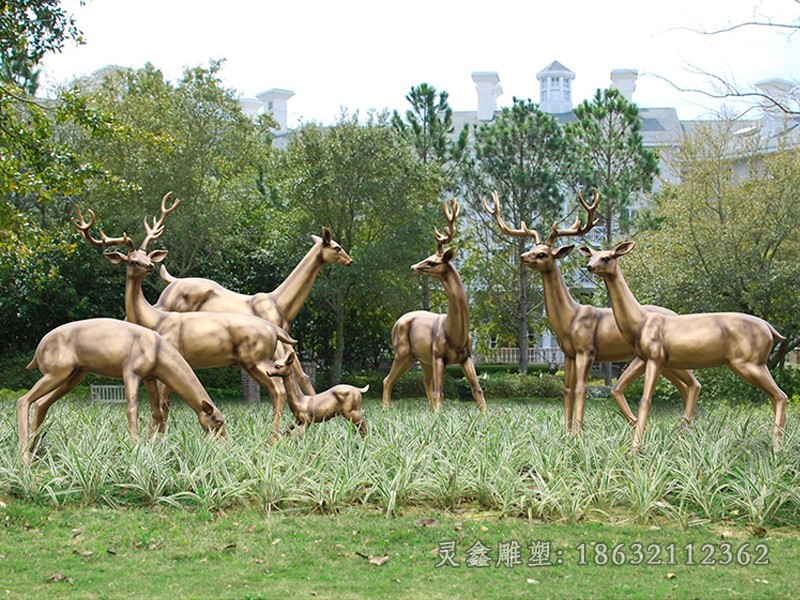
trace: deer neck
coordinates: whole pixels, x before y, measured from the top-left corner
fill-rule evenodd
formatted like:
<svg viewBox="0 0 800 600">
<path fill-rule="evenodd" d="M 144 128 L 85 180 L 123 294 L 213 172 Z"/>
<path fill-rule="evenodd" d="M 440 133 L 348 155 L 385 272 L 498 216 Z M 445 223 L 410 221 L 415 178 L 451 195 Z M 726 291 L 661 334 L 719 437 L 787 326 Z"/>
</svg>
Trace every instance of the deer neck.
<svg viewBox="0 0 800 600">
<path fill-rule="evenodd" d="M 292 412 L 296 415 L 297 412 L 306 410 L 310 397 L 308 396 L 302 395 L 295 378 L 290 375 L 283 378 L 284 385 L 286 392 L 287 401 Z"/>
<path fill-rule="evenodd" d="M 162 346 L 169 344 L 163 340 L 159 353 L 160 372 L 159 379 L 168 386 L 189 405 L 196 414 L 200 415 L 202 411 L 202 404 L 204 400 L 213 405 L 213 402 L 193 371 L 177 351 L 170 346 L 169 351 Z"/>
<path fill-rule="evenodd" d="M 470 321 L 469 306 L 465 288 L 455 267 L 447 270 L 441 279 L 448 301 L 447 318 L 445 324 L 445 332 L 448 339 L 458 346 L 465 344 L 469 337 Z"/>
<path fill-rule="evenodd" d="M 273 291 L 269 295 L 275 307 L 287 322 L 291 323 L 299 312 L 308 296 L 317 277 L 324 264 L 321 244 L 316 243 L 296 266 L 285 280 Z"/>
<path fill-rule="evenodd" d="M 129 274 L 126 278 L 125 299 L 125 308 L 128 321 L 154 330 L 161 318 L 161 312 L 154 308 L 146 299 L 143 293 L 142 286 L 142 279 Z"/>
<path fill-rule="evenodd" d="M 612 310 L 618 327 L 626 340 L 635 339 L 638 332 L 640 323 L 645 316 L 646 312 L 630 290 L 620 269 L 616 267 L 613 271 L 602 275 L 605 281 Z"/>
<path fill-rule="evenodd" d="M 542 272 L 545 306 L 548 321 L 557 337 L 563 339 L 568 336 L 572 319 L 580 306 L 571 295 L 559 267 L 555 265 L 548 271 Z"/>
</svg>

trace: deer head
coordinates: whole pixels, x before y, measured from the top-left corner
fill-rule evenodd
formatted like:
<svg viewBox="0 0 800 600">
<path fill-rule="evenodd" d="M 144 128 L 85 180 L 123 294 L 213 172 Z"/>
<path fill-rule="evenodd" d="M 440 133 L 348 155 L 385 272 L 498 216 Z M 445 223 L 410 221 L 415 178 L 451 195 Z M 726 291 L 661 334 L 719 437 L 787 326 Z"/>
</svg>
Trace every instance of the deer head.
<svg viewBox="0 0 800 600">
<path fill-rule="evenodd" d="M 290 350 L 284 357 L 274 360 L 271 367 L 266 370 L 267 375 L 271 377 L 288 377 L 292 371 L 291 367 L 295 360 L 296 356 L 293 350 Z"/>
<path fill-rule="evenodd" d="M 579 251 L 584 257 L 589 258 L 589 262 L 586 267 L 590 273 L 603 277 L 614 274 L 617 268 L 616 263 L 617 258 L 626 254 L 633 250 L 636 242 L 628 241 L 620 244 L 615 248 L 611 250 L 595 250 L 587 246 L 580 246 Z"/>
<path fill-rule="evenodd" d="M 599 193 L 595 189 L 594 194 L 594 202 L 590 205 L 584 200 L 582 194 L 577 195 L 581 204 L 587 212 L 587 221 L 585 225 L 581 225 L 580 217 L 576 217 L 575 221 L 571 227 L 566 229 L 559 229 L 557 222 L 553 224 L 551 231 L 546 241 L 542 243 L 539 232 L 528 228 L 523 220 L 519 229 L 514 229 L 506 225 L 500 214 L 499 196 L 495 191 L 492 195 L 493 201 L 491 206 L 484 197 L 484 205 L 486 209 L 495 219 L 502 232 L 512 236 L 533 238 L 535 244 L 532 249 L 522 254 L 521 259 L 522 263 L 530 268 L 543 273 L 552 271 L 555 267 L 555 261 L 569 256 L 575 245 L 568 245 L 553 249 L 553 244 L 558 237 L 582 235 L 588 232 L 599 220 L 593 218 L 599 202 Z"/>
<path fill-rule="evenodd" d="M 224 439 L 228 437 L 223 417 L 220 411 L 212 404 L 207 401 L 203 400 L 201 404 L 201 409 L 198 418 L 201 428 L 208 433 L 212 433 Z"/>
<path fill-rule="evenodd" d="M 437 242 L 438 249 L 436 253 L 411 267 L 415 274 L 435 277 L 440 279 L 450 268 L 450 264 L 456 253 L 456 247 L 450 247 L 445 250 L 444 245 L 452 241 L 456 233 L 455 222 L 460 212 L 460 206 L 457 200 L 453 199 L 449 201 L 443 201 L 442 206 L 443 211 L 448 222 L 447 228 L 444 234 L 440 233 L 437 228 L 434 228 L 434 237 Z"/>
<path fill-rule="evenodd" d="M 347 253 L 337 242 L 333 240 L 331 232 L 326 227 L 322 227 L 322 237 L 314 235 L 311 236 L 315 244 L 320 244 L 322 248 L 322 259 L 324 264 L 341 264 L 345 266 L 350 266 L 353 262 L 351 257 Z"/>
<path fill-rule="evenodd" d="M 109 238 L 100 230 L 101 239 L 97 240 L 91 235 L 90 230 L 95 221 L 95 216 L 92 210 L 88 210 L 90 219 L 87 223 L 78 208 L 77 212 L 80 224 L 73 217 L 72 222 L 87 242 L 94 246 L 102 248 L 117 245 L 125 245 L 128 249 L 127 253 L 112 251 L 104 252 L 103 256 L 114 264 L 125 264 L 130 275 L 140 279 L 149 276 L 155 268 L 155 263 L 163 261 L 167 254 L 167 250 L 155 250 L 148 253 L 147 246 L 149 242 L 158 238 L 163 234 L 165 218 L 175 210 L 180 203 L 180 199 L 176 199 L 168 209 L 166 203 L 171 195 L 171 191 L 163 197 L 161 204 L 161 215 L 157 221 L 154 216 L 152 226 L 145 217 L 144 224 L 146 235 L 138 250 L 134 243 L 124 232 L 121 237 Z"/>
</svg>

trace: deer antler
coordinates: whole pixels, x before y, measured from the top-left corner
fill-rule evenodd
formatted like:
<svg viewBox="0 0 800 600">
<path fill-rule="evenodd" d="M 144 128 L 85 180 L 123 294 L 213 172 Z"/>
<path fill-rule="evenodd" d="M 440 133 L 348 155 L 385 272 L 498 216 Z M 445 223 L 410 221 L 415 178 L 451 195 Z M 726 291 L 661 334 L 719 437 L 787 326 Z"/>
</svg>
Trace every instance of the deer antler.
<svg viewBox="0 0 800 600">
<path fill-rule="evenodd" d="M 599 192 L 595 187 L 594 192 L 594 201 L 590 206 L 584 199 L 581 192 L 578 193 L 578 197 L 581 204 L 587 212 L 587 221 L 585 225 L 581 226 L 581 220 L 579 215 L 571 227 L 567 229 L 557 229 L 558 222 L 554 223 L 545 245 L 551 246 L 557 237 L 575 236 L 582 235 L 586 233 L 594 227 L 599 221 L 599 218 L 594 219 L 594 213 L 598 207 L 599 199 Z"/>
<path fill-rule="evenodd" d="M 437 242 L 439 255 L 444 252 L 443 248 L 444 244 L 449 243 L 454 237 L 456 233 L 455 222 L 460 212 L 460 203 L 455 199 L 442 201 L 442 208 L 448 224 L 445 234 L 441 234 L 435 226 L 434 231 L 434 236 Z"/>
<path fill-rule="evenodd" d="M 172 205 L 167 209 L 166 202 L 171 197 L 171 192 L 167 192 L 163 198 L 161 204 L 161 214 L 158 220 L 154 217 L 152 226 L 148 224 L 147 218 L 144 219 L 144 226 L 147 233 L 139 249 L 145 252 L 149 242 L 160 237 L 163 233 L 164 229 L 164 222 L 167 216 L 175 210 L 180 203 L 180 199 L 176 198 Z"/>
<path fill-rule="evenodd" d="M 492 194 L 493 202 L 493 206 L 490 206 L 486 198 L 483 198 L 483 204 L 486 209 L 495 219 L 498 225 L 503 232 L 509 235 L 519 237 L 532 237 L 537 245 L 542 243 L 538 231 L 534 230 L 528 228 L 524 221 L 521 223 L 521 229 L 513 229 L 506 225 L 500 214 L 499 196 L 495 190 Z"/>
<path fill-rule="evenodd" d="M 79 208 L 77 208 L 77 214 L 80 220 L 79 224 L 73 216 L 72 222 L 87 242 L 94 246 L 104 248 L 108 246 L 119 245 L 127 245 L 130 251 L 134 251 L 135 247 L 133 241 L 124 232 L 122 237 L 108 238 L 101 229 L 99 231 L 101 236 L 101 240 L 97 240 L 90 234 L 90 230 L 95 222 L 95 213 L 90 208 L 88 212 L 91 220 L 87 223 L 83 217 Z"/>
</svg>

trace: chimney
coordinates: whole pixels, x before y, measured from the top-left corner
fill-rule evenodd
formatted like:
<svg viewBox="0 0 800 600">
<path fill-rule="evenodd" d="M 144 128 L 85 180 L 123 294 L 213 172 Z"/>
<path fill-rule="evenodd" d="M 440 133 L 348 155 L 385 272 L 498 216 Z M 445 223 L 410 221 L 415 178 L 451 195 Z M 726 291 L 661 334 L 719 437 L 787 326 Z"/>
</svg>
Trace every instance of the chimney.
<svg viewBox="0 0 800 600">
<path fill-rule="evenodd" d="M 477 116 L 480 121 L 490 121 L 494 119 L 494 115 L 497 108 L 497 99 L 502 93 L 502 88 L 499 83 L 499 75 L 493 71 L 488 72 L 472 72 L 472 79 L 475 84 L 478 95 L 478 105 Z"/>
<path fill-rule="evenodd" d="M 636 87 L 636 82 L 638 75 L 638 71 L 635 69 L 616 69 L 611 71 L 611 87 L 618 89 L 624 98 L 630 102 L 632 102 L 632 97 Z"/>
<path fill-rule="evenodd" d="M 257 98 L 263 103 L 263 111 L 266 115 L 271 112 L 278 125 L 278 129 L 284 132 L 288 129 L 288 115 L 287 102 L 295 93 L 284 89 L 272 88 L 257 94 Z"/>
</svg>

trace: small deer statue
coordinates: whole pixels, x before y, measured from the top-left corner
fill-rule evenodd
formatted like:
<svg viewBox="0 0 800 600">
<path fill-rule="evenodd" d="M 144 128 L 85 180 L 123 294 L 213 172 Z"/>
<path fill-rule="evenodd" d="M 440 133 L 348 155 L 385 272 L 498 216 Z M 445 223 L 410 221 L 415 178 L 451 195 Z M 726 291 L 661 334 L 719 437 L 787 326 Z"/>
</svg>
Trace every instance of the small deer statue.
<svg viewBox="0 0 800 600">
<path fill-rule="evenodd" d="M 43 376 L 17 401 L 19 449 L 24 462 L 30 464 L 32 457 L 30 449 L 51 405 L 79 384 L 87 372 L 105 377 L 122 378 L 125 386 L 129 436 L 134 441 L 138 436 L 138 420 L 137 397 L 140 380 L 144 383 L 152 408 L 151 434 L 159 423 L 161 409 L 155 382 L 162 382 L 174 390 L 195 412 L 203 429 L 225 437 L 226 431 L 223 417 L 208 395 L 193 371 L 177 350 L 156 332 L 132 323 L 112 319 L 98 318 L 69 323 L 56 328 L 42 338 L 27 369 L 39 368 Z M 34 402 L 36 407 L 33 427 L 29 430 L 29 408 Z"/>
<path fill-rule="evenodd" d="M 564 412 L 567 432 L 580 431 L 582 427 L 587 386 L 592 366 L 595 361 L 603 362 L 632 361 L 611 389 L 611 395 L 623 415 L 631 425 L 636 425 L 636 420 L 624 396 L 624 389 L 644 372 L 644 362 L 638 358 L 615 324 L 611 309 L 579 304 L 572 296 L 558 266 L 557 260 L 564 259 L 572 252 L 574 245 L 553 248 L 553 243 L 560 237 L 585 235 L 599 222 L 594 216 L 600 198 L 596 190 L 594 200 L 590 205 L 579 193 L 579 200 L 587 215 L 587 221 L 583 226 L 579 216 L 570 228 L 560 230 L 555 222 L 547 239 L 543 244 L 538 232 L 528 228 L 523 221 L 520 229 L 513 229 L 506 225 L 501 216 L 499 198 L 495 191 L 492 206 L 484 199 L 484 207 L 495 219 L 502 232 L 512 236 L 527 236 L 533 238 L 535 246 L 521 256 L 522 264 L 542 274 L 545 306 L 548 321 L 565 356 Z M 693 417 L 700 388 L 699 383 L 690 371 L 669 369 L 663 373 L 679 390 L 685 404 L 684 419 L 688 423 Z M 646 306 L 645 310 L 675 315 L 672 311 L 656 306 Z"/>
<path fill-rule="evenodd" d="M 767 322 L 754 316 L 736 312 L 669 315 L 648 311 L 640 305 L 630 290 L 616 261 L 633 250 L 635 243 L 629 240 L 611 250 L 597 251 L 585 246 L 578 249 L 589 261 L 587 268 L 590 273 L 600 276 L 605 282 L 617 326 L 624 337 L 644 363 L 645 383 L 631 449 L 636 453 L 640 449 L 653 394 L 658 377 L 663 369 L 697 369 L 724 365 L 753 386 L 761 390 L 771 398 L 774 415 L 773 442 L 775 451 L 779 449 L 786 421 L 787 395 L 777 386 L 766 365 L 774 343 L 785 339 Z"/>
<path fill-rule="evenodd" d="M 344 384 L 337 385 L 324 392 L 311 396 L 302 394 L 292 376 L 292 364 L 296 358 L 295 351 L 291 350 L 285 357 L 275 360 L 266 373 L 271 377 L 280 377 L 284 379 L 287 395 L 288 404 L 295 418 L 286 433 L 291 433 L 296 426 L 302 434 L 308 424 L 323 422 L 340 415 L 354 424 L 358 429 L 363 438 L 369 433 L 367 423 L 363 416 L 361 411 L 362 401 L 362 394 L 368 391 L 369 385 L 362 388 Z"/>
<path fill-rule="evenodd" d="M 393 326 L 392 339 L 395 356 L 389 373 L 383 382 L 382 408 L 389 408 L 392 388 L 396 380 L 408 370 L 416 358 L 421 364 L 425 389 L 432 412 L 441 410 L 443 399 L 443 384 L 446 365 L 455 363 L 460 365 L 469 383 L 473 397 L 482 413 L 487 410 L 483 392 L 479 384 L 471 356 L 472 342 L 470 331 L 469 305 L 464 285 L 453 263 L 456 251 L 455 247 L 443 248 L 456 235 L 455 224 L 460 210 L 459 203 L 455 200 L 443 203 L 443 210 L 448 223 L 445 235 L 434 229 L 438 252 L 411 267 L 415 274 L 434 277 L 442 282 L 448 301 L 448 314 L 438 314 L 426 311 L 414 311 L 401 316 Z"/>
<path fill-rule="evenodd" d="M 192 368 L 196 369 L 235 365 L 245 370 L 272 396 L 274 416 L 273 423 L 276 435 L 285 400 L 284 388 L 266 375 L 279 342 L 286 344 L 297 343 L 285 331 L 272 323 L 248 314 L 200 312 L 183 313 L 159 310 L 148 302 L 142 293 L 142 280 L 153 272 L 155 265 L 166 257 L 166 250 L 155 250 L 148 253 L 146 249 L 149 242 L 160 237 L 164 230 L 164 220 L 180 204 L 178 199 L 167 209 L 166 203 L 170 194 L 162 198 L 160 218 L 150 225 L 145 218 L 144 226 L 147 234 L 138 250 L 126 233 L 121 237 L 109 238 L 100 230 L 101 240 L 94 239 L 90 232 L 96 218 L 90 209 L 90 221 L 86 222 L 78 210 L 79 223 L 73 219 L 73 223 L 87 242 L 99 248 L 115 245 L 126 245 L 128 252 L 106 252 L 102 255 L 114 264 L 126 265 L 125 309 L 128 321 L 157 331 L 181 353 Z M 170 389 L 159 385 L 162 402 L 163 428 L 168 418 Z"/>
<path fill-rule="evenodd" d="M 330 231 L 323 226 L 321 236 L 312 236 L 313 245 L 287 278 L 274 290 L 268 293 L 261 292 L 254 295 L 245 295 L 231 291 L 211 280 L 202 278 L 174 278 L 162 264 L 159 275 L 167 285 L 154 306 L 159 310 L 183 312 L 198 311 L 240 313 L 254 315 L 275 324 L 290 334 L 292 323 L 307 298 L 318 275 L 325 264 L 352 265 L 352 260 L 340 244 L 333 239 Z M 299 360 L 292 363 L 295 376 L 305 392 L 311 395 L 315 393 L 308 377 L 303 371 Z M 289 349 L 279 346 L 279 356 L 284 355 Z"/>
</svg>

